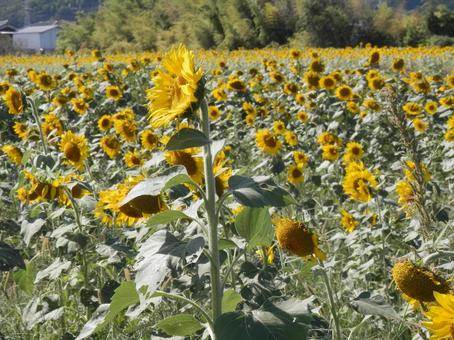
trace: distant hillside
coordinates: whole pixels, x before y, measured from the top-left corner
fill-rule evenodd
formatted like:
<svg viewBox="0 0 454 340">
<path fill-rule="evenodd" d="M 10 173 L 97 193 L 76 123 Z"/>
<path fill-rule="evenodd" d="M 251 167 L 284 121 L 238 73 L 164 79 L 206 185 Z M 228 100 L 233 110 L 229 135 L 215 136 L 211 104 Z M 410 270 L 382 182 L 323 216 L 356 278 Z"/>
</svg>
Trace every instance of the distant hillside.
<svg viewBox="0 0 454 340">
<path fill-rule="evenodd" d="M 9 23 L 17 27 L 21 27 L 24 25 L 25 9 L 24 11 L 26 1 L 28 2 L 31 23 L 46 21 L 65 20 L 74 21 L 77 13 L 86 13 L 98 10 L 98 7 L 102 0 L 0 0 L 0 20 L 9 20 Z"/>
</svg>

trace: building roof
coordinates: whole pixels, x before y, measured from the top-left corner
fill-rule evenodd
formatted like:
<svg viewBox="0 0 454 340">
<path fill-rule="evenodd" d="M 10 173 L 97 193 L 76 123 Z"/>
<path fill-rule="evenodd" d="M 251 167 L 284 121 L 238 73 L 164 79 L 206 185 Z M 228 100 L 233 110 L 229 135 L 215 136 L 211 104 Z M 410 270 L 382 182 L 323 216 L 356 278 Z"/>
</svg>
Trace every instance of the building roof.
<svg viewBox="0 0 454 340">
<path fill-rule="evenodd" d="M 15 32 L 16 30 L 17 29 L 13 26 L 9 24 L 8 25 L 8 20 L 0 20 L 0 32 L 7 32 L 7 33 L 11 32 Z"/>
<path fill-rule="evenodd" d="M 41 26 L 28 26 L 18 30 L 13 34 L 35 33 L 41 33 L 57 28 L 61 28 L 57 25 L 43 25 Z"/>
</svg>

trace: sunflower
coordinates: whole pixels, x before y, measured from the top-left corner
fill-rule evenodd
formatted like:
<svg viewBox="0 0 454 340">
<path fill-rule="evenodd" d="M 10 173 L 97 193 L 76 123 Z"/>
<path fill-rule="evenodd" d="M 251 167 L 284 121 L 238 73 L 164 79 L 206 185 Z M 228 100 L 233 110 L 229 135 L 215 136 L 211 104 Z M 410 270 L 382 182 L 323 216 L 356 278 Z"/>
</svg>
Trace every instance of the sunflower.
<svg viewBox="0 0 454 340">
<path fill-rule="evenodd" d="M 267 129 L 261 129 L 257 131 L 256 136 L 256 143 L 257 147 L 267 154 L 272 155 L 276 155 L 279 151 L 282 145 L 282 142 L 278 140 L 278 138 Z"/>
<path fill-rule="evenodd" d="M 14 88 L 13 87 L 9 87 L 9 88 L 4 95 L 3 98 L 9 110 L 9 113 L 17 115 L 23 112 L 24 107 L 21 93 Z"/>
<path fill-rule="evenodd" d="M 431 321 L 426 321 L 422 322 L 422 326 L 428 329 L 432 334 L 430 338 L 431 340 L 454 339 L 454 296 L 452 293 L 442 294 L 436 291 L 433 292 L 436 304 L 430 306 L 428 311 L 424 312 L 424 315 Z"/>
<path fill-rule="evenodd" d="M 304 81 L 309 88 L 310 89 L 316 89 L 319 87 L 320 77 L 318 73 L 312 71 L 308 71 L 304 73 Z"/>
<path fill-rule="evenodd" d="M 284 85 L 283 92 L 288 95 L 296 95 L 296 94 L 298 91 L 298 86 L 293 83 L 285 83 Z"/>
<path fill-rule="evenodd" d="M 347 164 L 351 162 L 355 162 L 361 160 L 362 157 L 364 153 L 363 147 L 360 143 L 354 142 L 348 142 L 346 148 L 343 158 L 344 162 Z"/>
<path fill-rule="evenodd" d="M 141 141 L 142 147 L 148 150 L 152 150 L 156 148 L 158 144 L 159 140 L 158 136 L 157 136 L 150 130 L 146 130 L 142 133 L 141 137 Z"/>
<path fill-rule="evenodd" d="M 371 190 L 376 188 L 378 184 L 375 176 L 366 169 L 365 169 L 360 166 L 356 169 L 354 169 L 355 163 L 351 163 L 352 165 L 347 168 L 347 172 L 344 178 L 343 182 L 343 186 L 344 192 L 350 196 L 354 200 L 362 202 L 366 202 L 370 201 L 372 197 Z"/>
<path fill-rule="evenodd" d="M 425 111 L 430 115 L 434 115 L 437 112 L 438 106 L 437 102 L 433 101 L 427 101 L 424 107 Z"/>
<path fill-rule="evenodd" d="M 399 197 L 398 202 L 402 209 L 406 212 L 409 217 L 413 214 L 414 208 L 413 204 L 415 200 L 415 194 L 413 188 L 413 186 L 407 181 L 399 181 L 396 185 L 396 189 L 395 189 Z"/>
<path fill-rule="evenodd" d="M 336 90 L 336 97 L 341 100 L 344 101 L 349 101 L 352 99 L 353 93 L 352 89 L 349 86 L 345 85 L 340 85 Z"/>
<path fill-rule="evenodd" d="M 394 60 L 393 61 L 392 66 L 392 70 L 396 72 L 402 72 L 405 66 L 405 63 L 403 59 L 399 58 Z"/>
<path fill-rule="evenodd" d="M 254 126 L 255 119 L 255 115 L 253 114 L 248 114 L 245 119 L 247 125 L 251 127 Z"/>
<path fill-rule="evenodd" d="M 450 291 L 449 285 L 445 280 L 426 268 L 420 267 L 407 260 L 396 263 L 392 269 L 392 275 L 395 282 L 400 291 L 404 293 L 408 296 L 421 302 L 431 302 L 435 301 L 434 292 L 445 294 Z"/>
<path fill-rule="evenodd" d="M 363 106 L 373 111 L 379 111 L 380 109 L 380 107 L 378 103 L 372 98 L 366 98 L 363 102 Z"/>
<path fill-rule="evenodd" d="M 269 75 L 270 79 L 275 83 L 279 83 L 283 81 L 284 81 L 284 77 L 281 73 L 275 72 L 270 72 Z"/>
<path fill-rule="evenodd" d="M 371 65 L 378 65 L 380 61 L 380 52 L 379 50 L 375 50 L 373 51 L 372 51 L 369 57 L 368 64 Z"/>
<path fill-rule="evenodd" d="M 422 133 L 426 131 L 428 127 L 428 123 L 423 120 L 419 119 L 420 118 L 416 118 L 412 121 L 414 129 L 418 132 L 421 133 Z"/>
<path fill-rule="evenodd" d="M 454 129 L 450 129 L 446 131 L 444 135 L 444 139 L 448 142 L 454 142 Z"/>
<path fill-rule="evenodd" d="M 217 120 L 220 116 L 220 109 L 215 106 L 209 106 L 208 109 L 208 113 L 210 120 L 214 120 L 213 121 Z"/>
<path fill-rule="evenodd" d="M 113 159 L 117 156 L 120 151 L 121 147 L 120 143 L 116 137 L 111 135 L 107 136 L 105 136 L 100 139 L 100 145 L 103 151 L 107 154 L 109 158 Z"/>
<path fill-rule="evenodd" d="M 439 101 L 442 106 L 448 108 L 454 107 L 454 96 L 449 96 L 447 97 L 441 98 Z"/>
<path fill-rule="evenodd" d="M 344 209 L 341 209 L 341 223 L 342 225 L 348 233 L 352 233 L 359 223 L 359 222 L 354 219 L 353 215 Z"/>
<path fill-rule="evenodd" d="M 347 104 L 347 110 L 351 112 L 352 113 L 358 113 L 360 112 L 360 108 L 359 108 L 358 104 L 353 101 L 349 101 Z"/>
<path fill-rule="evenodd" d="M 3 145 L 1 149 L 3 153 L 5 153 L 10 160 L 17 165 L 21 165 L 23 155 L 20 149 L 14 145 L 6 144 L 7 145 Z"/>
<path fill-rule="evenodd" d="M 285 127 L 285 123 L 283 121 L 279 120 L 273 122 L 273 129 L 276 134 L 280 134 L 284 133 L 286 129 Z"/>
<path fill-rule="evenodd" d="M 131 168 L 135 167 L 140 166 L 143 164 L 143 160 L 137 150 L 133 150 L 135 151 L 129 151 L 124 155 L 124 159 L 125 163 L 128 168 Z"/>
<path fill-rule="evenodd" d="M 224 90 L 223 88 L 217 88 L 213 90 L 211 94 L 212 94 L 213 98 L 218 101 L 225 101 L 227 99 L 227 95 Z"/>
<path fill-rule="evenodd" d="M 318 143 L 323 146 L 328 144 L 340 146 L 342 144 L 342 140 L 337 136 L 329 132 L 322 132 L 318 137 Z"/>
<path fill-rule="evenodd" d="M 122 91 L 118 86 L 112 85 L 111 86 L 107 86 L 106 91 L 105 89 L 106 95 L 107 97 L 115 101 L 119 101 L 122 97 L 123 95 Z"/>
<path fill-rule="evenodd" d="M 411 83 L 412 88 L 413 88 L 416 93 L 422 93 L 427 94 L 429 93 L 431 89 L 430 84 L 427 80 L 423 79 L 419 81 L 415 81 Z"/>
<path fill-rule="evenodd" d="M 309 117 L 308 113 L 304 111 L 301 111 L 297 113 L 297 116 L 298 120 L 302 122 L 303 124 L 307 122 L 309 118 Z"/>
<path fill-rule="evenodd" d="M 454 115 L 452 116 L 448 119 L 447 124 L 448 129 L 454 129 Z"/>
<path fill-rule="evenodd" d="M 125 140 L 129 142 L 134 142 L 136 139 L 137 128 L 137 124 L 134 121 L 130 120 L 114 120 L 114 125 L 116 133 Z"/>
<path fill-rule="evenodd" d="M 305 100 L 305 98 L 304 94 L 300 93 L 298 93 L 295 97 L 296 103 L 300 105 L 304 104 Z"/>
<path fill-rule="evenodd" d="M 63 132 L 63 126 L 58 116 L 53 113 L 50 113 L 42 116 L 44 121 L 41 125 L 42 130 L 44 135 L 48 138 L 53 132 L 57 135 L 60 136 Z"/>
<path fill-rule="evenodd" d="M 310 257 L 317 258 L 320 260 L 325 260 L 326 256 L 318 247 L 318 240 L 317 236 L 306 228 L 302 222 L 285 218 L 276 218 L 272 220 L 276 228 L 275 231 L 277 239 L 281 248 L 294 255 L 302 257 Z"/>
<path fill-rule="evenodd" d="M 319 81 L 320 88 L 321 87 L 325 89 L 330 90 L 331 90 L 335 88 L 337 82 L 335 78 L 331 76 L 323 76 Z"/>
<path fill-rule="evenodd" d="M 151 124 L 154 128 L 165 126 L 188 111 L 198 101 L 197 94 L 203 74 L 202 69 L 196 69 L 194 65 L 194 55 L 184 45 L 180 45 L 170 50 L 164 57 L 162 61 L 163 70 L 158 73 L 153 79 L 155 86 L 147 92 L 147 97 L 149 101 L 149 117 Z"/>
<path fill-rule="evenodd" d="M 379 76 L 373 78 L 368 80 L 368 86 L 370 90 L 375 91 L 382 89 L 384 87 L 385 83 L 383 78 Z"/>
<path fill-rule="evenodd" d="M 221 197 L 228 188 L 229 187 L 228 182 L 230 178 L 232 175 L 232 167 L 228 166 L 228 162 L 225 163 L 221 162 L 217 162 L 217 163 L 214 168 L 215 178 L 215 184 L 216 196 Z M 228 167 L 226 167 L 227 164 Z"/>
<path fill-rule="evenodd" d="M 403 105 L 403 111 L 408 115 L 406 116 L 415 117 L 421 114 L 422 110 L 422 109 L 421 105 L 415 102 L 408 102 Z"/>
<path fill-rule="evenodd" d="M 83 164 L 88 155 L 88 144 L 86 138 L 82 135 L 76 135 L 70 131 L 66 131 L 61 137 L 60 146 L 60 151 L 64 154 L 66 162 L 75 167 L 79 169 L 83 168 Z"/>
<path fill-rule="evenodd" d="M 286 141 L 288 145 L 293 146 L 297 145 L 298 143 L 298 138 L 296 134 L 292 131 L 285 131 L 284 136 Z"/>
<path fill-rule="evenodd" d="M 10 84 L 6 82 L 0 82 L 0 95 L 4 95 L 9 88 L 10 88 Z"/>
<path fill-rule="evenodd" d="M 196 156 L 200 150 L 197 148 L 190 148 L 183 151 L 174 151 L 165 153 L 165 157 L 168 164 L 173 165 L 183 165 L 185 168 L 188 174 L 196 183 L 201 184 L 203 180 L 203 173 L 204 169 L 203 162 L 202 158 Z"/>
<path fill-rule="evenodd" d="M 14 133 L 21 139 L 23 140 L 27 139 L 30 131 L 26 124 L 19 122 L 15 122 L 13 126 Z"/>
<path fill-rule="evenodd" d="M 87 111 L 89 107 L 88 103 L 83 99 L 81 98 L 73 98 L 71 101 L 72 107 L 73 105 L 73 110 L 81 115 L 84 115 Z"/>
<path fill-rule="evenodd" d="M 42 72 L 37 75 L 36 79 L 36 83 L 41 90 L 46 91 L 50 91 L 54 88 L 56 87 L 56 82 L 53 78 L 52 76 L 45 72 Z"/>
<path fill-rule="evenodd" d="M 300 51 L 296 49 L 291 49 L 289 52 L 291 57 L 294 59 L 296 59 L 300 58 L 301 54 L 301 51 Z"/>
<path fill-rule="evenodd" d="M 325 160 L 334 161 L 338 159 L 340 154 L 338 146 L 329 144 L 327 144 L 322 146 L 322 158 Z"/>
<path fill-rule="evenodd" d="M 246 114 L 251 114 L 255 115 L 255 109 L 253 105 L 249 102 L 246 101 L 242 103 L 242 107 Z"/>
<path fill-rule="evenodd" d="M 57 94 L 52 100 L 52 103 L 57 107 L 61 107 L 67 104 L 68 103 L 68 99 L 67 96 L 61 94 Z"/>
<path fill-rule="evenodd" d="M 294 164 L 289 167 L 287 176 L 288 182 L 289 182 L 295 185 L 302 183 L 304 181 L 304 177 L 303 173 L 304 165 L 300 163 L 298 164 Z"/>
<path fill-rule="evenodd" d="M 227 88 L 230 90 L 240 92 L 244 92 L 246 91 L 246 87 L 244 83 L 244 82 L 237 78 L 233 78 L 235 79 L 231 79 L 227 84 Z"/>
<path fill-rule="evenodd" d="M 99 130 L 104 132 L 109 130 L 112 126 L 113 125 L 112 116 L 108 115 L 103 115 L 98 121 L 97 123 Z"/>
<path fill-rule="evenodd" d="M 306 166 L 309 160 L 309 157 L 302 151 L 294 151 L 292 154 L 294 160 L 296 164 L 304 166 Z"/>
</svg>

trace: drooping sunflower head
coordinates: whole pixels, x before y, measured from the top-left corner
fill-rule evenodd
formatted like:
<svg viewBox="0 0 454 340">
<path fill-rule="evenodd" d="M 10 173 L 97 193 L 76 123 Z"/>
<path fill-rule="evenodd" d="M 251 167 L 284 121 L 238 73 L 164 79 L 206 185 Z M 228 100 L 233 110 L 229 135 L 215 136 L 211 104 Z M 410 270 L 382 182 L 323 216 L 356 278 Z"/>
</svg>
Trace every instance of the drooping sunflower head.
<svg viewBox="0 0 454 340">
<path fill-rule="evenodd" d="M 273 134 L 267 129 L 261 129 L 257 131 L 256 136 L 256 144 L 259 148 L 260 149 L 267 154 L 274 155 L 278 153 L 282 145 L 282 142 Z"/>
<path fill-rule="evenodd" d="M 61 152 L 63 152 L 66 162 L 80 170 L 83 166 L 85 160 L 88 156 L 88 144 L 86 138 L 82 135 L 77 135 L 71 132 L 72 131 L 67 131 L 61 136 L 60 147 Z"/>
<path fill-rule="evenodd" d="M 373 51 L 372 51 L 369 57 L 368 63 L 370 64 L 368 65 L 375 65 L 379 64 L 380 60 L 380 52 L 379 50 L 375 50 Z"/>
<path fill-rule="evenodd" d="M 4 100 L 8 108 L 10 114 L 12 114 L 16 115 L 22 113 L 24 108 L 22 97 L 21 93 L 13 87 L 9 87 L 9 88 L 5 93 L 3 97 Z"/>
<path fill-rule="evenodd" d="M 311 89 L 315 89 L 319 87 L 320 78 L 319 73 L 311 71 L 308 71 L 304 73 L 304 81 L 309 88 Z"/>
<path fill-rule="evenodd" d="M 431 302 L 435 301 L 434 292 L 445 294 L 449 292 L 450 290 L 449 284 L 445 280 L 426 268 L 420 267 L 407 260 L 396 263 L 392 269 L 392 276 L 398 287 L 401 291 L 410 297 L 419 301 L 426 302 Z"/>
<path fill-rule="evenodd" d="M 3 153 L 7 155 L 7 156 L 10 160 L 11 161 L 17 165 L 21 165 L 23 155 L 20 149 L 14 145 L 6 144 L 7 145 L 3 145 L 1 149 Z"/>
<path fill-rule="evenodd" d="M 203 180 L 203 173 L 204 169 L 203 164 L 203 160 L 199 157 L 194 156 L 199 152 L 199 148 L 185 149 L 186 150 L 166 152 L 165 157 L 168 164 L 173 165 L 183 165 L 185 168 L 189 176 L 197 183 L 201 184 Z"/>
<path fill-rule="evenodd" d="M 129 142 L 134 142 L 136 139 L 137 129 L 137 125 L 135 121 L 127 119 L 128 120 L 114 120 L 114 124 L 115 130 L 118 135 L 125 140 Z"/>
<path fill-rule="evenodd" d="M 30 130 L 26 124 L 19 122 L 15 122 L 13 126 L 14 133 L 21 139 L 24 140 L 28 137 Z"/>
<path fill-rule="evenodd" d="M 404 69 L 405 65 L 405 63 L 403 59 L 402 58 L 398 58 L 394 60 L 392 64 L 392 70 L 396 72 L 400 72 Z"/>
<path fill-rule="evenodd" d="M 276 218 L 272 220 L 275 227 L 275 234 L 281 248 L 294 255 L 302 257 L 315 257 L 321 260 L 326 259 L 326 255 L 318 248 L 318 240 L 317 236 L 306 228 L 303 222 L 286 218 Z"/>
<path fill-rule="evenodd" d="M 71 101 L 73 108 L 73 110 L 81 115 L 84 115 L 87 111 L 89 107 L 88 103 L 82 98 L 73 98 Z"/>
<path fill-rule="evenodd" d="M 151 125 L 155 128 L 166 126 L 175 119 L 181 116 L 197 104 L 198 100 L 198 96 L 203 90 L 202 80 L 203 72 L 201 68 L 196 69 L 194 62 L 194 54 L 182 45 L 171 49 L 164 57 L 161 64 L 163 69 L 153 78 L 154 87 L 147 91 L 147 98 L 149 101 L 149 118 Z"/>
<path fill-rule="evenodd" d="M 348 212 L 347 210 L 343 209 L 341 209 L 341 223 L 342 225 L 348 233 L 349 233 L 353 232 L 359 223 L 359 222 L 354 219 L 353 215 Z"/>
</svg>

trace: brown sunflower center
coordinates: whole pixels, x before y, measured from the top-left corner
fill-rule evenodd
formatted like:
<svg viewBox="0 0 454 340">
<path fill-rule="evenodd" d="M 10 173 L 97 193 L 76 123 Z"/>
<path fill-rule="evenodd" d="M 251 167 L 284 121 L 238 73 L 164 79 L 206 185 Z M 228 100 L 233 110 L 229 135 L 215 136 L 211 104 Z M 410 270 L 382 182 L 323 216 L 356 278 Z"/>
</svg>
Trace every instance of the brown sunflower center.
<svg viewBox="0 0 454 340">
<path fill-rule="evenodd" d="M 276 147 L 277 144 L 276 139 L 275 137 L 271 135 L 268 135 L 264 137 L 264 142 L 266 146 L 272 148 Z"/>
<path fill-rule="evenodd" d="M 81 152 L 78 145 L 76 143 L 72 142 L 66 142 L 64 146 L 64 153 L 65 155 L 70 161 L 77 162 L 81 159 Z"/>
<path fill-rule="evenodd" d="M 193 175 L 197 173 L 197 166 L 196 162 L 192 156 L 192 155 L 186 152 L 179 151 L 181 152 L 175 152 L 174 156 L 175 160 L 175 164 L 179 165 L 183 165 L 186 169 L 189 175 Z"/>
<path fill-rule="evenodd" d="M 302 176 L 302 172 L 298 169 L 297 168 L 292 171 L 292 175 L 294 178 L 298 178 Z"/>
</svg>

